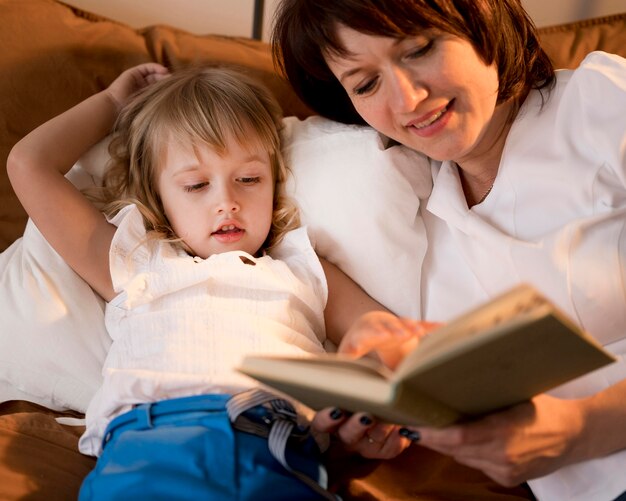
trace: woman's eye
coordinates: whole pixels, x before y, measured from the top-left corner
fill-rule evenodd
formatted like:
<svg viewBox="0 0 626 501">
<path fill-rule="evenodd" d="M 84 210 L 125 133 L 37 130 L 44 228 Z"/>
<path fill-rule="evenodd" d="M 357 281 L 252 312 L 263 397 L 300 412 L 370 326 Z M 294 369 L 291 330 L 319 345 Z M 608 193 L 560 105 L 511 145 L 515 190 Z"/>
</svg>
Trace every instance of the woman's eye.
<svg viewBox="0 0 626 501">
<path fill-rule="evenodd" d="M 354 89 L 354 94 L 359 95 L 363 95 L 373 90 L 375 86 L 377 79 L 375 78 L 371 80 L 370 80 L 359 86 Z"/>
<path fill-rule="evenodd" d="M 208 183 L 210 182 L 200 182 L 202 183 L 198 183 L 190 185 L 184 186 L 184 190 L 187 192 L 195 192 L 201 190 L 210 184 Z"/>
<path fill-rule="evenodd" d="M 250 184 L 255 184 L 259 182 L 260 182 L 260 177 L 256 176 L 258 177 L 244 177 L 238 178 L 238 181 L 242 183 L 247 185 Z"/>
<path fill-rule="evenodd" d="M 426 44 L 416 49 L 411 50 L 406 54 L 405 59 L 416 59 L 426 54 L 430 51 L 434 44 L 434 40 L 429 40 Z"/>
</svg>

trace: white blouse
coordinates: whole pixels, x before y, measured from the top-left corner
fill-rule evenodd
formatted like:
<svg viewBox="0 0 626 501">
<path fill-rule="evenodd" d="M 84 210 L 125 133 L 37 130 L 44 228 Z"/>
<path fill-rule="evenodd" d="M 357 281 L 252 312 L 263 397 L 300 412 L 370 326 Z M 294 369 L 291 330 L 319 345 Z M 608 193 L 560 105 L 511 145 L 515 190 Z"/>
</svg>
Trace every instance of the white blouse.
<svg viewBox="0 0 626 501">
<path fill-rule="evenodd" d="M 242 251 L 215 254 L 206 259 L 194 258 L 164 241 L 147 241 L 141 216 L 136 206 L 128 206 L 111 221 L 118 226 L 110 251 L 111 272 L 114 288 L 119 294 L 106 306 L 105 321 L 112 343 L 103 368 L 103 383 L 85 412 L 87 429 L 78 446 L 83 453 L 97 455 L 101 452 L 101 441 L 108 423 L 116 416 L 131 409 L 135 404 L 198 394 L 235 392 L 259 385 L 253 380 L 235 371 L 242 357 L 250 353 L 294 354 L 323 352 L 325 337 L 324 312 L 327 296 L 327 287 L 323 269 L 309 241 L 305 227 L 289 232 L 270 255 L 256 258 Z"/>
<path fill-rule="evenodd" d="M 558 70 L 556 86 L 544 103 L 539 91 L 533 91 L 525 101 L 506 141 L 497 177 L 490 193 L 482 203 L 468 209 L 456 167 L 452 162 L 435 163 L 432 168 L 434 187 L 423 215 L 428 235 L 428 250 L 422 270 L 422 307 L 424 319 L 444 321 L 520 282 L 532 283 L 619 358 L 618 362 L 556 389 L 552 394 L 564 398 L 574 398 L 592 394 L 626 378 L 626 171 L 626 59 L 596 51 L 588 56 L 576 71 Z M 611 500 L 626 490 L 626 449 L 609 456 L 566 467 L 557 472 L 528 483 L 539 500 Z"/>
</svg>

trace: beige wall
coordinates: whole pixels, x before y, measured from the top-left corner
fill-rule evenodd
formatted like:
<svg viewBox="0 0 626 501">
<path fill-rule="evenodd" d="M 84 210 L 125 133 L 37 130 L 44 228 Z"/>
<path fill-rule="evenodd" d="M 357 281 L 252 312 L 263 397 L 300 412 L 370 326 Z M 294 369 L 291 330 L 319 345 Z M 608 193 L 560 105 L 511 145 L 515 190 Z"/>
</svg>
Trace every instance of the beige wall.
<svg viewBox="0 0 626 501">
<path fill-rule="evenodd" d="M 545 26 L 595 17 L 626 12 L 626 0 L 521 0 L 533 19 L 538 26 Z"/>
<path fill-rule="evenodd" d="M 211 33 L 240 36 L 252 36 L 254 0 L 65 0 L 66 2 L 85 9 L 126 23 L 135 27 L 139 27 L 160 23 L 175 26 L 197 34 L 206 34 Z M 543 26 L 610 14 L 626 12 L 626 0 L 521 0 L 539 27 Z M 264 0 L 265 6 L 263 34 L 266 40 L 270 32 L 272 16 L 276 6 L 280 0 Z"/>
<path fill-rule="evenodd" d="M 67 3 L 130 25 L 137 28 L 155 24 L 165 24 L 177 27 L 198 34 L 207 34 L 211 33 L 238 36 L 252 36 L 252 31 L 254 0 L 63 0 Z"/>
</svg>

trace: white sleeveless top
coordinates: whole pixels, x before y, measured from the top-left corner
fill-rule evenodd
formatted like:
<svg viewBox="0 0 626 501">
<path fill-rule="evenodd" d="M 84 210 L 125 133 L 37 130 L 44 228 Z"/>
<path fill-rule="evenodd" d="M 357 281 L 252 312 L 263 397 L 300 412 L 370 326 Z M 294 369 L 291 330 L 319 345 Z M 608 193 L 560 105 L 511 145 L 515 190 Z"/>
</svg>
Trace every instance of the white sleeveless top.
<svg viewBox="0 0 626 501">
<path fill-rule="evenodd" d="M 303 227 L 288 233 L 270 255 L 256 258 L 242 251 L 235 251 L 213 255 L 206 259 L 190 256 L 165 241 L 148 241 L 139 210 L 133 204 L 121 210 L 111 222 L 118 226 L 110 251 L 111 274 L 115 291 L 119 293 L 106 307 L 105 320 L 112 343 L 103 368 L 104 382 L 88 406 L 86 417 L 87 429 L 79 443 L 80 452 L 92 455 L 100 455 L 102 437 L 110 420 L 140 403 L 207 393 L 231 393 L 259 385 L 255 381 L 234 371 L 244 355 L 252 353 L 290 354 L 323 352 L 325 339 L 324 312 L 327 296 L 325 274 Z"/>
</svg>

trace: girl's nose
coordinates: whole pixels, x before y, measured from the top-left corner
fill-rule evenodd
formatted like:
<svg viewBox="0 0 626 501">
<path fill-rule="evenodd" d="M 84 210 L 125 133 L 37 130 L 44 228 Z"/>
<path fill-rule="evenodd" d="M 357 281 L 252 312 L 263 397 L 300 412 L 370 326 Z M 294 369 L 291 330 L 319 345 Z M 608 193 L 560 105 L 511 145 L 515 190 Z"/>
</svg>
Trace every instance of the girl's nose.
<svg viewBox="0 0 626 501">
<path fill-rule="evenodd" d="M 219 200 L 216 206 L 217 214 L 230 213 L 235 213 L 240 210 L 240 206 L 235 199 L 236 198 L 234 195 L 233 190 L 228 187 L 223 187 L 219 195 Z"/>
<path fill-rule="evenodd" d="M 217 214 L 230 213 L 235 213 L 239 211 L 240 207 L 238 203 L 232 200 L 224 200 L 218 204 L 217 209 Z"/>
<path fill-rule="evenodd" d="M 392 109 L 397 112 L 407 113 L 415 110 L 417 106 L 427 95 L 426 89 L 422 85 L 418 84 L 416 79 L 405 69 L 399 68 L 395 70 L 391 79 L 390 92 L 390 104 Z"/>
</svg>

